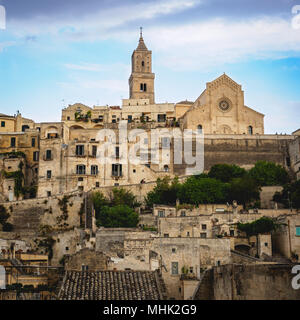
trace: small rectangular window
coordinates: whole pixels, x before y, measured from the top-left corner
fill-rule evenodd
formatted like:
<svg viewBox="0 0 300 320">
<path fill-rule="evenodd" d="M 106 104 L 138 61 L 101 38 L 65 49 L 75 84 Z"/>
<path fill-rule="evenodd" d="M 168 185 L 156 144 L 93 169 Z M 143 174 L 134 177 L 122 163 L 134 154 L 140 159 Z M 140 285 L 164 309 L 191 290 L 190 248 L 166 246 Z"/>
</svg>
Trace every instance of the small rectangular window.
<svg viewBox="0 0 300 320">
<path fill-rule="evenodd" d="M 207 236 L 207 234 L 205 233 L 200 233 L 200 238 L 206 238 Z"/>
<path fill-rule="evenodd" d="M 97 146 L 92 146 L 92 156 L 96 157 L 97 153 Z"/>
<path fill-rule="evenodd" d="M 76 174 L 85 174 L 86 173 L 86 169 L 85 165 L 77 165 L 76 168 Z"/>
<path fill-rule="evenodd" d="M 46 150 L 46 160 L 51 160 L 52 158 L 52 154 L 51 150 Z"/>
<path fill-rule="evenodd" d="M 36 139 L 34 138 L 32 138 L 32 147 L 36 147 L 35 146 Z"/>
<path fill-rule="evenodd" d="M 178 262 L 172 262 L 171 265 L 171 271 L 172 275 L 178 275 Z"/>
<path fill-rule="evenodd" d="M 161 217 L 165 217 L 165 211 L 163 210 L 159 210 L 158 212 L 158 216 Z"/>
<path fill-rule="evenodd" d="M 96 165 L 92 165 L 91 168 L 91 175 L 97 175 L 98 173 L 98 166 Z"/>
<path fill-rule="evenodd" d="M 39 161 L 39 153 L 40 152 L 37 151 L 33 152 L 33 161 Z"/>
<path fill-rule="evenodd" d="M 83 156 L 84 154 L 84 145 L 77 145 L 76 148 L 76 155 L 79 156 Z"/>
<path fill-rule="evenodd" d="M 5 127 L 5 121 L 1 121 L 1 127 Z"/>
<path fill-rule="evenodd" d="M 300 236 L 300 226 L 296 226 L 296 236 Z"/>
<path fill-rule="evenodd" d="M 15 147 L 16 145 L 16 139 L 17 138 L 13 137 L 11 139 L 11 147 Z"/>
<path fill-rule="evenodd" d="M 48 170 L 47 173 L 47 179 L 50 179 L 52 175 L 52 174 L 51 170 Z"/>
<path fill-rule="evenodd" d="M 206 230 L 207 229 L 207 225 L 206 224 L 202 224 L 202 230 Z"/>
</svg>

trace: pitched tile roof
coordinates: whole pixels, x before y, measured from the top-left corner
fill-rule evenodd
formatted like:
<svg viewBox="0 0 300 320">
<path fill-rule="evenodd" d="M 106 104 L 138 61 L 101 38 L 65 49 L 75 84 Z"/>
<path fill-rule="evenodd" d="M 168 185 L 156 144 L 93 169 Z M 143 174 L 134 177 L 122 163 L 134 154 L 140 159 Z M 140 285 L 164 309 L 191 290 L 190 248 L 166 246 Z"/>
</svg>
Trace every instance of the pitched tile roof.
<svg viewBox="0 0 300 320">
<path fill-rule="evenodd" d="M 164 285 L 158 271 L 105 271 L 91 272 L 67 271 L 65 274 L 62 285 L 59 292 L 58 300 L 161 300 L 165 298 L 164 293 Z"/>
</svg>

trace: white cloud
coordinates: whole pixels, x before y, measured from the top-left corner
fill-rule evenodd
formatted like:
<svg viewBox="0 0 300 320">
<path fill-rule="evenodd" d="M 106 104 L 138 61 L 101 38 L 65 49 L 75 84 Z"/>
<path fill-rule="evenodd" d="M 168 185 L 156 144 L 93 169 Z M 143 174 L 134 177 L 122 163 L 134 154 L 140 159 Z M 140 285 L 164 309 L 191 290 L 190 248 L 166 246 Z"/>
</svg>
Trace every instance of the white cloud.
<svg viewBox="0 0 300 320">
<path fill-rule="evenodd" d="M 77 71 L 101 72 L 116 72 L 120 73 L 120 72 L 128 74 L 130 71 L 130 66 L 125 64 L 120 63 L 108 64 L 97 64 L 82 62 L 84 63 L 76 64 L 67 63 L 63 66 L 67 69 Z"/>
<path fill-rule="evenodd" d="M 8 41 L 4 42 L 0 42 L 0 52 L 2 52 L 5 48 L 16 45 L 16 42 L 14 41 Z"/>
<path fill-rule="evenodd" d="M 264 18 L 249 21 L 235 22 L 219 19 L 204 22 L 165 28 L 155 28 L 147 32 L 147 41 L 150 40 L 152 48 L 158 54 L 160 63 L 176 69 L 194 69 L 209 68 L 226 63 L 232 63 L 241 61 L 249 58 L 260 59 L 277 59 L 296 55 L 300 56 L 300 31 L 291 28 L 290 22 L 279 18 L 275 19 Z"/>
</svg>

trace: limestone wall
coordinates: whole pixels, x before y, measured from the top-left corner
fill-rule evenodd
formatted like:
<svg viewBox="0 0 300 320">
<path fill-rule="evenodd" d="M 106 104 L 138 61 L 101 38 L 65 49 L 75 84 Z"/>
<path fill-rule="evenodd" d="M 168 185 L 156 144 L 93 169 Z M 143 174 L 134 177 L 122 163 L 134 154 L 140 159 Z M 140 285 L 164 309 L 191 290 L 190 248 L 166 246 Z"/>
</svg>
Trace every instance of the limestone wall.
<svg viewBox="0 0 300 320">
<path fill-rule="evenodd" d="M 292 265 L 276 265 L 267 264 L 263 265 L 227 265 L 213 268 L 213 277 L 214 299 L 219 300 L 251 300 L 255 299 L 260 300 L 300 300 L 300 290 L 294 290 L 291 285 L 291 281 L 294 276 L 291 272 Z"/>
</svg>

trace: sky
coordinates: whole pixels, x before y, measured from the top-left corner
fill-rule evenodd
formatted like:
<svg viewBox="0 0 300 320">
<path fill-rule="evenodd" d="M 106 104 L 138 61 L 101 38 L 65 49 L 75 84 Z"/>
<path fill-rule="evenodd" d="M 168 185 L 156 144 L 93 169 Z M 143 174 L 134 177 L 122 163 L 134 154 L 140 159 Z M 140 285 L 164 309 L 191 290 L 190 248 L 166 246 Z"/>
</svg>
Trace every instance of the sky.
<svg viewBox="0 0 300 320">
<path fill-rule="evenodd" d="M 90 106 L 99 105 L 121 105 L 121 99 L 128 98 L 131 55 L 138 42 L 140 25 L 142 26 L 144 40 L 153 57 L 153 71 L 156 75 L 155 86 L 156 102 L 177 102 L 187 99 L 194 102 L 205 88 L 207 82 L 214 80 L 224 72 L 241 85 L 245 93 L 245 104 L 265 115 L 265 133 L 291 133 L 300 127 L 300 0 L 112 0 L 0 0 L 0 6 L 6 10 L 6 28 L 1 30 L 1 9 L 0 14 L 0 113 L 14 115 L 18 109 L 23 116 L 39 122 L 60 121 L 61 109 L 70 104 L 80 102 Z"/>
</svg>

